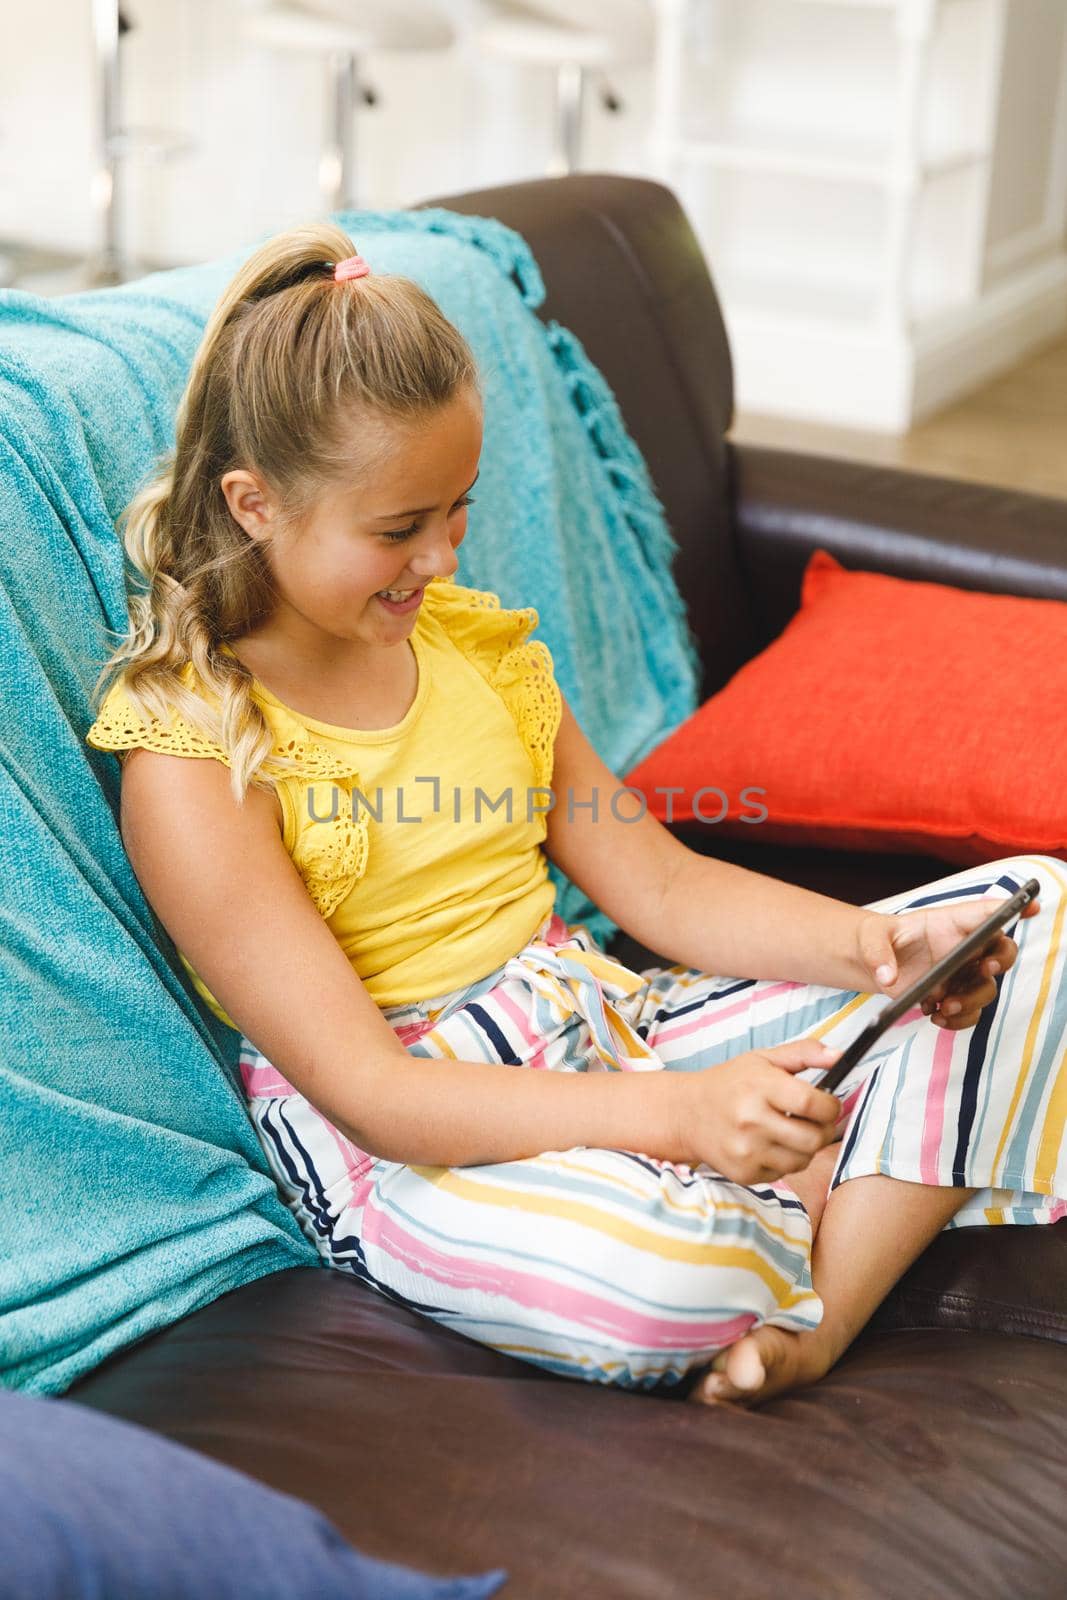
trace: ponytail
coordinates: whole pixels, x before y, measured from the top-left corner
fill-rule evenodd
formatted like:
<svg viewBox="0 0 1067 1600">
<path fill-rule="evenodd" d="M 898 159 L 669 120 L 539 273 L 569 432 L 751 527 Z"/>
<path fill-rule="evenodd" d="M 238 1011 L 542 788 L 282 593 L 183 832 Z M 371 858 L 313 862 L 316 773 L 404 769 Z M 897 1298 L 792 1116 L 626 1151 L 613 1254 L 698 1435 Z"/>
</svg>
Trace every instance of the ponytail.
<svg viewBox="0 0 1067 1600">
<path fill-rule="evenodd" d="M 425 292 L 409 278 L 374 274 L 338 285 L 332 268 L 356 252 L 341 228 L 327 223 L 295 228 L 270 240 L 253 252 L 227 287 L 208 319 L 177 410 L 175 450 L 131 501 L 120 522 L 125 550 L 145 588 L 129 595 L 130 626 L 95 681 L 94 706 L 118 680 L 140 716 L 168 722 L 172 709 L 228 753 L 234 799 L 240 803 L 249 784 L 268 788 L 296 763 L 272 754 L 273 734 L 252 695 L 253 677 L 235 655 L 220 648 L 268 621 L 276 604 L 268 540 L 251 539 L 231 516 L 220 484 L 223 475 L 238 468 L 255 472 L 273 492 L 282 520 L 294 526 L 331 481 L 363 475 L 374 465 L 378 430 L 355 425 L 361 420 L 414 421 L 449 402 L 463 385 L 477 386 L 477 366 L 468 344 Z M 217 706 L 186 687 L 180 674 L 189 662 Z"/>
</svg>

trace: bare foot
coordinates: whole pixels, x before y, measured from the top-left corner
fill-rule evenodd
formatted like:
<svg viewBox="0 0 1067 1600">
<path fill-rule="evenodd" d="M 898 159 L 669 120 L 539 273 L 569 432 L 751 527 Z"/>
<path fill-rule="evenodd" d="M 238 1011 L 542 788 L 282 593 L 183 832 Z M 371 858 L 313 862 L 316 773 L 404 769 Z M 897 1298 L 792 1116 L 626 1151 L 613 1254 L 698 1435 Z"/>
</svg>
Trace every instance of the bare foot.
<svg viewBox="0 0 1067 1600">
<path fill-rule="evenodd" d="M 747 1407 L 761 1404 L 783 1392 L 810 1384 L 825 1374 L 833 1363 L 827 1347 L 817 1331 L 797 1333 L 763 1324 L 715 1357 L 711 1371 L 687 1398 L 693 1402 L 710 1405 L 724 1404 Z"/>
<path fill-rule="evenodd" d="M 814 1382 L 828 1371 L 833 1361 L 817 1331 L 800 1334 L 764 1324 L 716 1356 L 710 1371 L 686 1398 L 700 1404 L 758 1405 L 782 1392 Z M 806 1168 L 778 1181 L 798 1196 L 811 1218 L 813 1240 L 818 1231 L 840 1149 L 838 1141 L 819 1149 Z"/>
</svg>

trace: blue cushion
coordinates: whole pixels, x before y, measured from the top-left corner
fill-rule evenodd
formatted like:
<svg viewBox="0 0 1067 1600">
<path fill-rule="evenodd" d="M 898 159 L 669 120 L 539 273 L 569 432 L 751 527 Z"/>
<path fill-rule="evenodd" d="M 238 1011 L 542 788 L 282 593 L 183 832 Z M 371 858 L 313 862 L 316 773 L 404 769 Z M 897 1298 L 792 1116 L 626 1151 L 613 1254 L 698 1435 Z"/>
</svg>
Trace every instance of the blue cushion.
<svg viewBox="0 0 1067 1600">
<path fill-rule="evenodd" d="M 136 1425 L 120 1421 L 75 1402 L 0 1391 L 0 1598 L 43 1600 L 223 1600 L 327 1600 L 478 1600 L 496 1593 L 508 1575 L 501 1569 L 475 1577 L 436 1579 L 359 1554 L 321 1512 Z"/>
</svg>

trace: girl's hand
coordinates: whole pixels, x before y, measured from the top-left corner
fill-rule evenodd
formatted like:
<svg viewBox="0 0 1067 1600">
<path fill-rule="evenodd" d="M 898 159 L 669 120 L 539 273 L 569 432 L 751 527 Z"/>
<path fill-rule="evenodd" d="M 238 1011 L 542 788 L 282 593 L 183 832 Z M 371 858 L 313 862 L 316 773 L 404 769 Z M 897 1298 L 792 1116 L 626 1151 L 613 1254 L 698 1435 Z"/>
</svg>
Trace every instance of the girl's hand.
<svg viewBox="0 0 1067 1600">
<path fill-rule="evenodd" d="M 831 1094 L 793 1076 L 806 1067 L 828 1069 L 841 1053 L 811 1039 L 802 1039 L 761 1051 L 751 1051 L 705 1071 L 677 1077 L 682 1093 L 676 1144 L 688 1153 L 681 1158 L 690 1163 L 705 1162 L 724 1177 L 743 1185 L 769 1182 L 804 1169 L 818 1150 L 835 1139 L 835 1126 L 842 1112 L 841 1102 Z"/>
<path fill-rule="evenodd" d="M 1003 901 L 995 898 L 986 898 L 898 914 L 873 913 L 859 925 L 860 962 L 869 974 L 871 992 L 882 992 L 895 999 L 987 918 Z M 944 983 L 938 985 L 922 1003 L 922 1009 L 937 1025 L 956 1031 L 974 1026 L 983 1007 L 996 998 L 996 976 L 1012 967 L 1019 951 L 1015 941 L 1002 932 L 995 934 L 985 950 Z M 1036 915 L 1041 905 L 1036 899 L 1021 910 L 1020 920 Z"/>
</svg>

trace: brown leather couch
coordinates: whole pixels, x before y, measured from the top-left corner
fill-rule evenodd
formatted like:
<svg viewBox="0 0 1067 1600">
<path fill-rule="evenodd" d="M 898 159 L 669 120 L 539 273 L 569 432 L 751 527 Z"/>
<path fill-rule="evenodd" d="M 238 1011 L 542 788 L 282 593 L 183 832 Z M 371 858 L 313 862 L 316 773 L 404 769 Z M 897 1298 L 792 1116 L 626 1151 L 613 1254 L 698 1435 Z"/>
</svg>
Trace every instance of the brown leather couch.
<svg viewBox="0 0 1067 1600">
<path fill-rule="evenodd" d="M 334 1272 L 298 1268 L 254 1282 L 113 1359 L 70 1391 L 73 1398 L 146 1425 L 317 1505 L 368 1553 L 444 1574 L 507 1567 L 506 1600 L 716 1600 L 969 1597 L 1063 1600 L 1067 1585 L 1067 1225 L 944 1233 L 901 1283 L 838 1367 L 817 1386 L 751 1413 L 723 1411 L 556 1378 L 443 1330 Z M 717 300 L 696 240 L 673 194 L 645 180 L 585 175 L 516 185 L 432 202 L 504 220 L 530 241 L 549 289 L 542 314 L 572 328 L 608 379 L 648 463 L 681 547 L 676 572 L 702 651 L 708 694 L 777 633 L 796 607 L 803 563 L 817 544 L 848 565 L 975 588 L 1067 600 L 1067 504 L 925 476 L 731 444 L 731 359 Z M 858 903 L 943 874 L 946 865 L 927 859 L 716 845 L 734 860 Z M 702 828 L 693 843 L 710 849 L 715 830 Z"/>
</svg>

